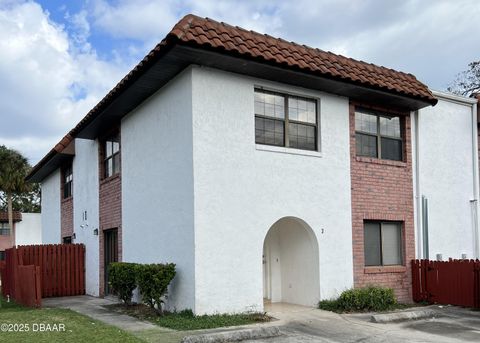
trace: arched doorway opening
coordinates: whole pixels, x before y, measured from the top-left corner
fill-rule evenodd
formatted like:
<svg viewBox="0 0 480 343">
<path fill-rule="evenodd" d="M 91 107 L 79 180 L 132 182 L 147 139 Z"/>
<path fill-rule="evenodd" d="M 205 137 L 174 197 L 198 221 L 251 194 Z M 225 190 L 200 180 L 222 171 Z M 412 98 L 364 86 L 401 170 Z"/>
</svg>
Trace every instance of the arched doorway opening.
<svg viewBox="0 0 480 343">
<path fill-rule="evenodd" d="M 299 218 L 291 217 L 285 217 L 273 224 L 265 238 L 263 248 L 263 295 L 265 301 L 274 303 L 281 302 L 309 306 L 314 306 L 318 303 L 320 294 L 319 275 L 319 252 L 317 238 L 309 225 Z"/>
</svg>

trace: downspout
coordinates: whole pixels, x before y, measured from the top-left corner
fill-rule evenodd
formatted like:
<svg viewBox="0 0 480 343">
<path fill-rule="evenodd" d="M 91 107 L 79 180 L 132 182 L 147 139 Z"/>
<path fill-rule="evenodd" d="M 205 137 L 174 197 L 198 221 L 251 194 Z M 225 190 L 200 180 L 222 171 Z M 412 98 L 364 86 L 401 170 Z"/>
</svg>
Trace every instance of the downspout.
<svg viewBox="0 0 480 343">
<path fill-rule="evenodd" d="M 419 111 L 413 112 L 414 124 L 414 138 L 415 142 L 414 147 L 415 177 L 415 193 L 416 215 L 417 251 L 416 258 L 421 259 L 423 256 L 423 228 L 422 221 L 423 223 L 422 215 L 423 199 L 421 196 L 420 182 L 419 149 Z"/>
<path fill-rule="evenodd" d="M 479 182 L 478 143 L 478 131 L 477 106 L 477 102 L 472 105 L 472 161 L 473 189 L 473 199 L 471 200 L 472 214 L 473 240 L 473 248 L 474 254 L 476 259 L 480 258 L 480 243 L 478 215 Z"/>
</svg>

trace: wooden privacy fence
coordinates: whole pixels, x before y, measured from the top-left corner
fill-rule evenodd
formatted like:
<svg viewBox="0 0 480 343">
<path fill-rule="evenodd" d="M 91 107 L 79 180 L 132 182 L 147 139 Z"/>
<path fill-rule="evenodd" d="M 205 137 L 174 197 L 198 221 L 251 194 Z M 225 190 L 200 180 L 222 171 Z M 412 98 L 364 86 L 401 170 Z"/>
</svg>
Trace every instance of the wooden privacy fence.
<svg viewBox="0 0 480 343">
<path fill-rule="evenodd" d="M 5 267 L 2 272 L 2 292 L 4 296 L 9 295 L 16 300 L 23 303 L 32 302 L 24 299 L 18 299 L 21 294 L 28 294 L 22 292 L 24 282 L 30 289 L 39 288 L 39 297 L 50 297 L 80 295 L 85 294 L 85 246 L 82 244 L 59 244 L 57 245 L 41 245 L 21 246 L 6 250 L 6 256 Z M 26 276 L 27 270 L 31 272 L 33 270 L 37 273 L 38 285 L 34 286 L 31 282 L 31 276 Z M 35 268 L 21 268 L 27 266 L 31 266 Z"/>
<path fill-rule="evenodd" d="M 480 308 L 480 260 L 457 260 L 441 261 L 419 260 L 412 260 L 412 288 L 413 300 L 417 302 L 426 301 L 431 303 L 448 304 L 476 308 Z"/>
<path fill-rule="evenodd" d="M 13 248 L 5 250 L 5 263 L 0 266 L 0 275 L 2 283 L 2 294 L 6 299 L 7 295 L 22 305 L 33 307 L 41 307 L 41 275 L 39 267 L 32 265 L 23 265 L 19 264 L 18 256 Z"/>
</svg>

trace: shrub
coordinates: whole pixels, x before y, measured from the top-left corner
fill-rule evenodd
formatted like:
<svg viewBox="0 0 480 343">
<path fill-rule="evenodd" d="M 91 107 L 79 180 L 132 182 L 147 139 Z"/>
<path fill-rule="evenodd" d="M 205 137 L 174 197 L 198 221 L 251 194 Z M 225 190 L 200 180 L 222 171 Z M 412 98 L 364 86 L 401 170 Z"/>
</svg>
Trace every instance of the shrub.
<svg viewBox="0 0 480 343">
<path fill-rule="evenodd" d="M 138 265 L 136 269 L 137 273 L 137 280 L 143 302 L 161 314 L 163 314 L 162 306 L 163 302 L 163 298 L 167 293 L 168 286 L 176 274 L 175 268 L 175 264 L 170 263 L 168 264 L 148 264 Z"/>
<path fill-rule="evenodd" d="M 130 304 L 133 294 L 133 290 L 137 287 L 136 278 L 136 268 L 137 264 L 133 263 L 118 262 L 114 262 L 108 266 L 109 270 L 108 274 L 109 278 L 109 284 L 117 294 L 120 299 L 127 304 Z"/>
<path fill-rule="evenodd" d="M 338 299 L 322 301 L 319 304 L 319 308 L 326 310 L 347 312 L 364 311 L 383 311 L 391 309 L 397 304 L 394 294 L 393 289 L 373 286 L 369 286 L 367 287 L 347 290 L 343 292 Z"/>
</svg>

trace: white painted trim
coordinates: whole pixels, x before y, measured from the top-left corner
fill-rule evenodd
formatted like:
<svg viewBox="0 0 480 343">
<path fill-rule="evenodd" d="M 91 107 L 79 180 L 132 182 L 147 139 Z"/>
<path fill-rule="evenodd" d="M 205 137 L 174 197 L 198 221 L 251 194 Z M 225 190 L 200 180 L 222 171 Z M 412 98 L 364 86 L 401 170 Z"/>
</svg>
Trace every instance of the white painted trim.
<svg viewBox="0 0 480 343">
<path fill-rule="evenodd" d="M 315 157 L 319 158 L 322 157 L 322 153 L 317 151 L 313 151 L 290 148 L 273 146 L 268 145 L 256 144 L 255 145 L 256 150 L 262 151 L 266 151 L 279 153 L 283 153 L 295 155 L 299 155 Z"/>
<path fill-rule="evenodd" d="M 477 99 L 463 96 L 450 93 L 431 90 L 432 93 L 435 97 L 442 98 L 442 100 L 470 106 L 472 104 L 476 104 L 478 100 Z"/>
</svg>

